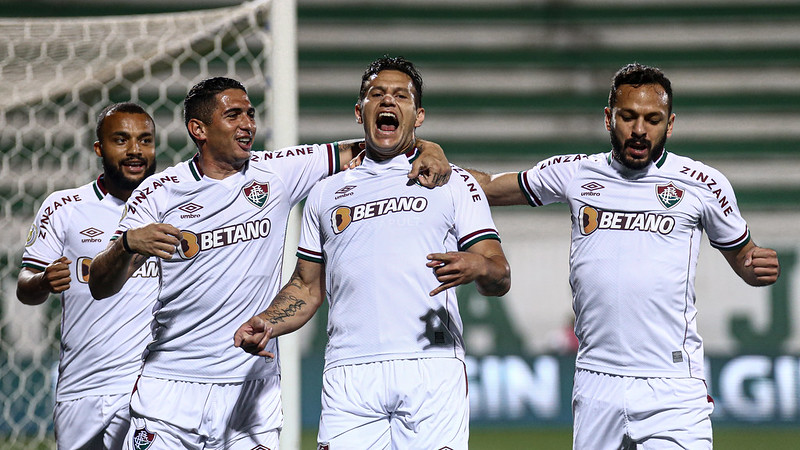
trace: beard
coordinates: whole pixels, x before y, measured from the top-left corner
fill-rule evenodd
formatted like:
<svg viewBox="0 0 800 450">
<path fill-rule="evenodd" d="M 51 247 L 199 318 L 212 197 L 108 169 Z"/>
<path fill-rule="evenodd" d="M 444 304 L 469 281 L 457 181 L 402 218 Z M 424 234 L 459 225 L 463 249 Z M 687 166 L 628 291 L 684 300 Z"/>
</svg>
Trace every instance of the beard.
<svg viewBox="0 0 800 450">
<path fill-rule="evenodd" d="M 155 161 L 147 167 L 140 177 L 134 178 L 129 178 L 116 166 L 112 164 L 103 157 L 102 162 L 104 173 L 104 179 L 124 190 L 134 190 L 147 177 L 155 173 L 156 169 Z"/>
<path fill-rule="evenodd" d="M 633 170 L 640 170 L 646 167 L 652 162 L 660 158 L 664 150 L 667 134 L 666 130 L 660 139 L 653 144 L 651 141 L 646 139 L 642 140 L 628 139 L 623 143 L 616 135 L 613 129 L 609 132 L 612 149 L 612 155 L 615 159 L 626 167 Z M 650 148 L 649 154 L 649 158 L 644 160 L 640 160 L 627 157 L 624 153 L 624 148 L 630 144 L 635 142 L 644 143 Z"/>
</svg>

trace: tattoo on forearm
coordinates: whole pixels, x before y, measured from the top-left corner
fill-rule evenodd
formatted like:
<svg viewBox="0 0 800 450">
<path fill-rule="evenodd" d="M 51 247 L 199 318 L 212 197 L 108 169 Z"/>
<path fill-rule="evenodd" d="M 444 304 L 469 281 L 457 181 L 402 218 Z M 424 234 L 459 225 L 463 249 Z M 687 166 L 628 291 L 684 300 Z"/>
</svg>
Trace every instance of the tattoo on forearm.
<svg viewBox="0 0 800 450">
<path fill-rule="evenodd" d="M 265 319 L 272 324 L 277 324 L 283 322 L 287 319 L 296 315 L 297 313 L 306 303 L 305 301 L 292 295 L 279 295 L 274 299 L 273 303 L 265 312 Z"/>
</svg>

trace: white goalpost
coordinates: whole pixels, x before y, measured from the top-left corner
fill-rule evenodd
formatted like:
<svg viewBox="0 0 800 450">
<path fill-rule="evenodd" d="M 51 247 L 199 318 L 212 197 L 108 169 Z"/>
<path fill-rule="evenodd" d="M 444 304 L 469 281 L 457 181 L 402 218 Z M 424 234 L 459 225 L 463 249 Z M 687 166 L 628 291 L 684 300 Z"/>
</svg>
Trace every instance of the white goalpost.
<svg viewBox="0 0 800 450">
<path fill-rule="evenodd" d="M 55 448 L 52 436 L 52 418 L 54 371 L 59 352 L 60 305 L 56 296 L 36 307 L 22 305 L 15 298 L 16 277 L 28 229 L 41 202 L 52 191 L 85 184 L 102 172 L 101 166 L 92 149 L 96 116 L 110 102 L 133 101 L 142 104 L 156 119 L 159 170 L 190 157 L 196 151 L 184 128 L 181 103 L 191 85 L 211 76 L 227 76 L 243 82 L 257 111 L 259 131 L 254 148 L 270 149 L 297 143 L 295 0 L 254 0 L 232 7 L 175 13 L 116 16 L 0 19 L 0 230 L 0 312 L 0 448 Z M 299 352 L 290 339 L 282 339 L 285 425 L 282 449 L 300 448 Z M 286 261 L 294 261 L 294 243 L 288 241 Z"/>
</svg>

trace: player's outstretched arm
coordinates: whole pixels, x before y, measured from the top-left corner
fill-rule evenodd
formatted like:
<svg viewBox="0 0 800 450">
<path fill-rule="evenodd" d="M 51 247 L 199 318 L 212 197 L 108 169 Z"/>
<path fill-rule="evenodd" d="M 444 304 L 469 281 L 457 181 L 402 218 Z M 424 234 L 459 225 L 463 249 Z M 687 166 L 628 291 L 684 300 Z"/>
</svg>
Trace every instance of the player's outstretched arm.
<svg viewBox="0 0 800 450">
<path fill-rule="evenodd" d="M 478 292 L 486 296 L 503 296 L 510 288 L 510 268 L 499 241 L 492 239 L 485 239 L 474 244 L 465 251 L 429 254 L 427 266 L 433 268 L 435 274 L 441 284 L 429 294 L 433 296 L 449 288 L 475 281 Z"/>
<path fill-rule="evenodd" d="M 756 246 L 751 240 L 748 244 L 737 250 L 726 251 L 722 249 L 722 253 L 735 272 L 748 284 L 752 286 L 764 286 L 772 284 L 776 282 L 780 274 L 780 266 L 776 250 Z"/>
<path fill-rule="evenodd" d="M 412 168 L 408 175 L 409 179 L 418 179 L 423 186 L 430 188 L 441 186 L 447 183 L 451 174 L 452 170 L 441 146 L 433 142 L 420 139 L 417 139 L 415 144 L 421 154 L 412 164 Z M 351 169 L 360 165 L 364 156 L 365 143 L 362 138 L 337 142 L 341 164 L 340 170 Z"/>
<path fill-rule="evenodd" d="M 272 353 L 265 350 L 269 339 L 295 331 L 308 322 L 322 303 L 325 291 L 324 272 L 324 264 L 298 259 L 295 270 L 290 279 L 273 300 L 267 309 L 249 320 L 239 327 L 234 336 L 234 345 L 249 353 L 260 356 L 275 357 Z"/>
<path fill-rule="evenodd" d="M 131 229 L 125 232 L 123 236 L 109 243 L 108 247 L 97 255 L 90 264 L 89 287 L 93 297 L 97 299 L 101 299 L 112 296 L 120 291 L 127 280 L 149 256 L 155 256 L 169 260 L 181 244 L 182 234 L 177 228 L 169 224 L 153 223 L 143 227 Z"/>
<path fill-rule="evenodd" d="M 21 269 L 18 278 L 16 294 L 21 303 L 29 305 L 36 305 L 44 303 L 48 298 L 50 293 L 59 293 L 68 290 L 70 286 L 71 277 L 69 267 L 72 261 L 63 256 L 52 262 L 42 271 L 25 267 Z"/>
<path fill-rule="evenodd" d="M 487 200 L 490 206 L 524 205 L 528 203 L 527 199 L 522 191 L 518 181 L 518 172 L 510 172 L 492 175 L 475 169 L 468 168 L 467 170 L 477 180 L 487 197 Z"/>
</svg>

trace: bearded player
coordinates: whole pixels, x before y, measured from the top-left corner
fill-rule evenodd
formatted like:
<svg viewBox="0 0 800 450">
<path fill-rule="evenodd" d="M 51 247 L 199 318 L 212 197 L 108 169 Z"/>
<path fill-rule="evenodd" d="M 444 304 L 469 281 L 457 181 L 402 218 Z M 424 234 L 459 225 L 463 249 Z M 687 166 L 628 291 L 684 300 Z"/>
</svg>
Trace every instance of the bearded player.
<svg viewBox="0 0 800 450">
<path fill-rule="evenodd" d="M 534 207 L 557 202 L 569 204 L 572 218 L 570 277 L 579 346 L 572 403 L 574 419 L 573 449 L 590 450 L 647 449 L 712 449 L 711 404 L 705 383 L 703 343 L 697 331 L 694 282 L 702 232 L 706 232 L 711 245 L 721 252 L 737 275 L 750 285 L 763 286 L 776 282 L 780 271 L 776 251 L 756 246 L 740 213 L 729 181 L 718 171 L 702 163 L 667 151 L 665 146 L 674 126 L 671 83 L 660 69 L 631 63 L 614 75 L 604 122 L 611 137 L 611 152 L 591 155 L 577 154 L 552 157 L 525 171 L 491 176 L 474 171 L 492 205 L 529 204 Z"/>
<path fill-rule="evenodd" d="M 104 248 L 115 230 L 131 192 L 148 176 L 155 172 L 155 125 L 151 116 L 139 105 L 132 103 L 118 103 L 105 108 L 98 116 L 94 151 L 102 160 L 104 172 L 94 181 L 81 187 L 53 192 L 43 203 L 32 226 L 24 252 L 17 287 L 17 296 L 22 303 L 33 305 L 44 303 L 51 293 L 60 295 L 62 307 L 61 346 L 54 418 L 54 427 L 58 449 L 121 449 L 130 422 L 129 397 L 141 364 L 141 354 L 150 337 L 151 312 L 157 287 L 158 269 L 155 261 L 137 260 L 131 283 L 112 298 L 101 302 L 93 299 L 88 286 L 89 268 L 93 257 Z"/>
</svg>

